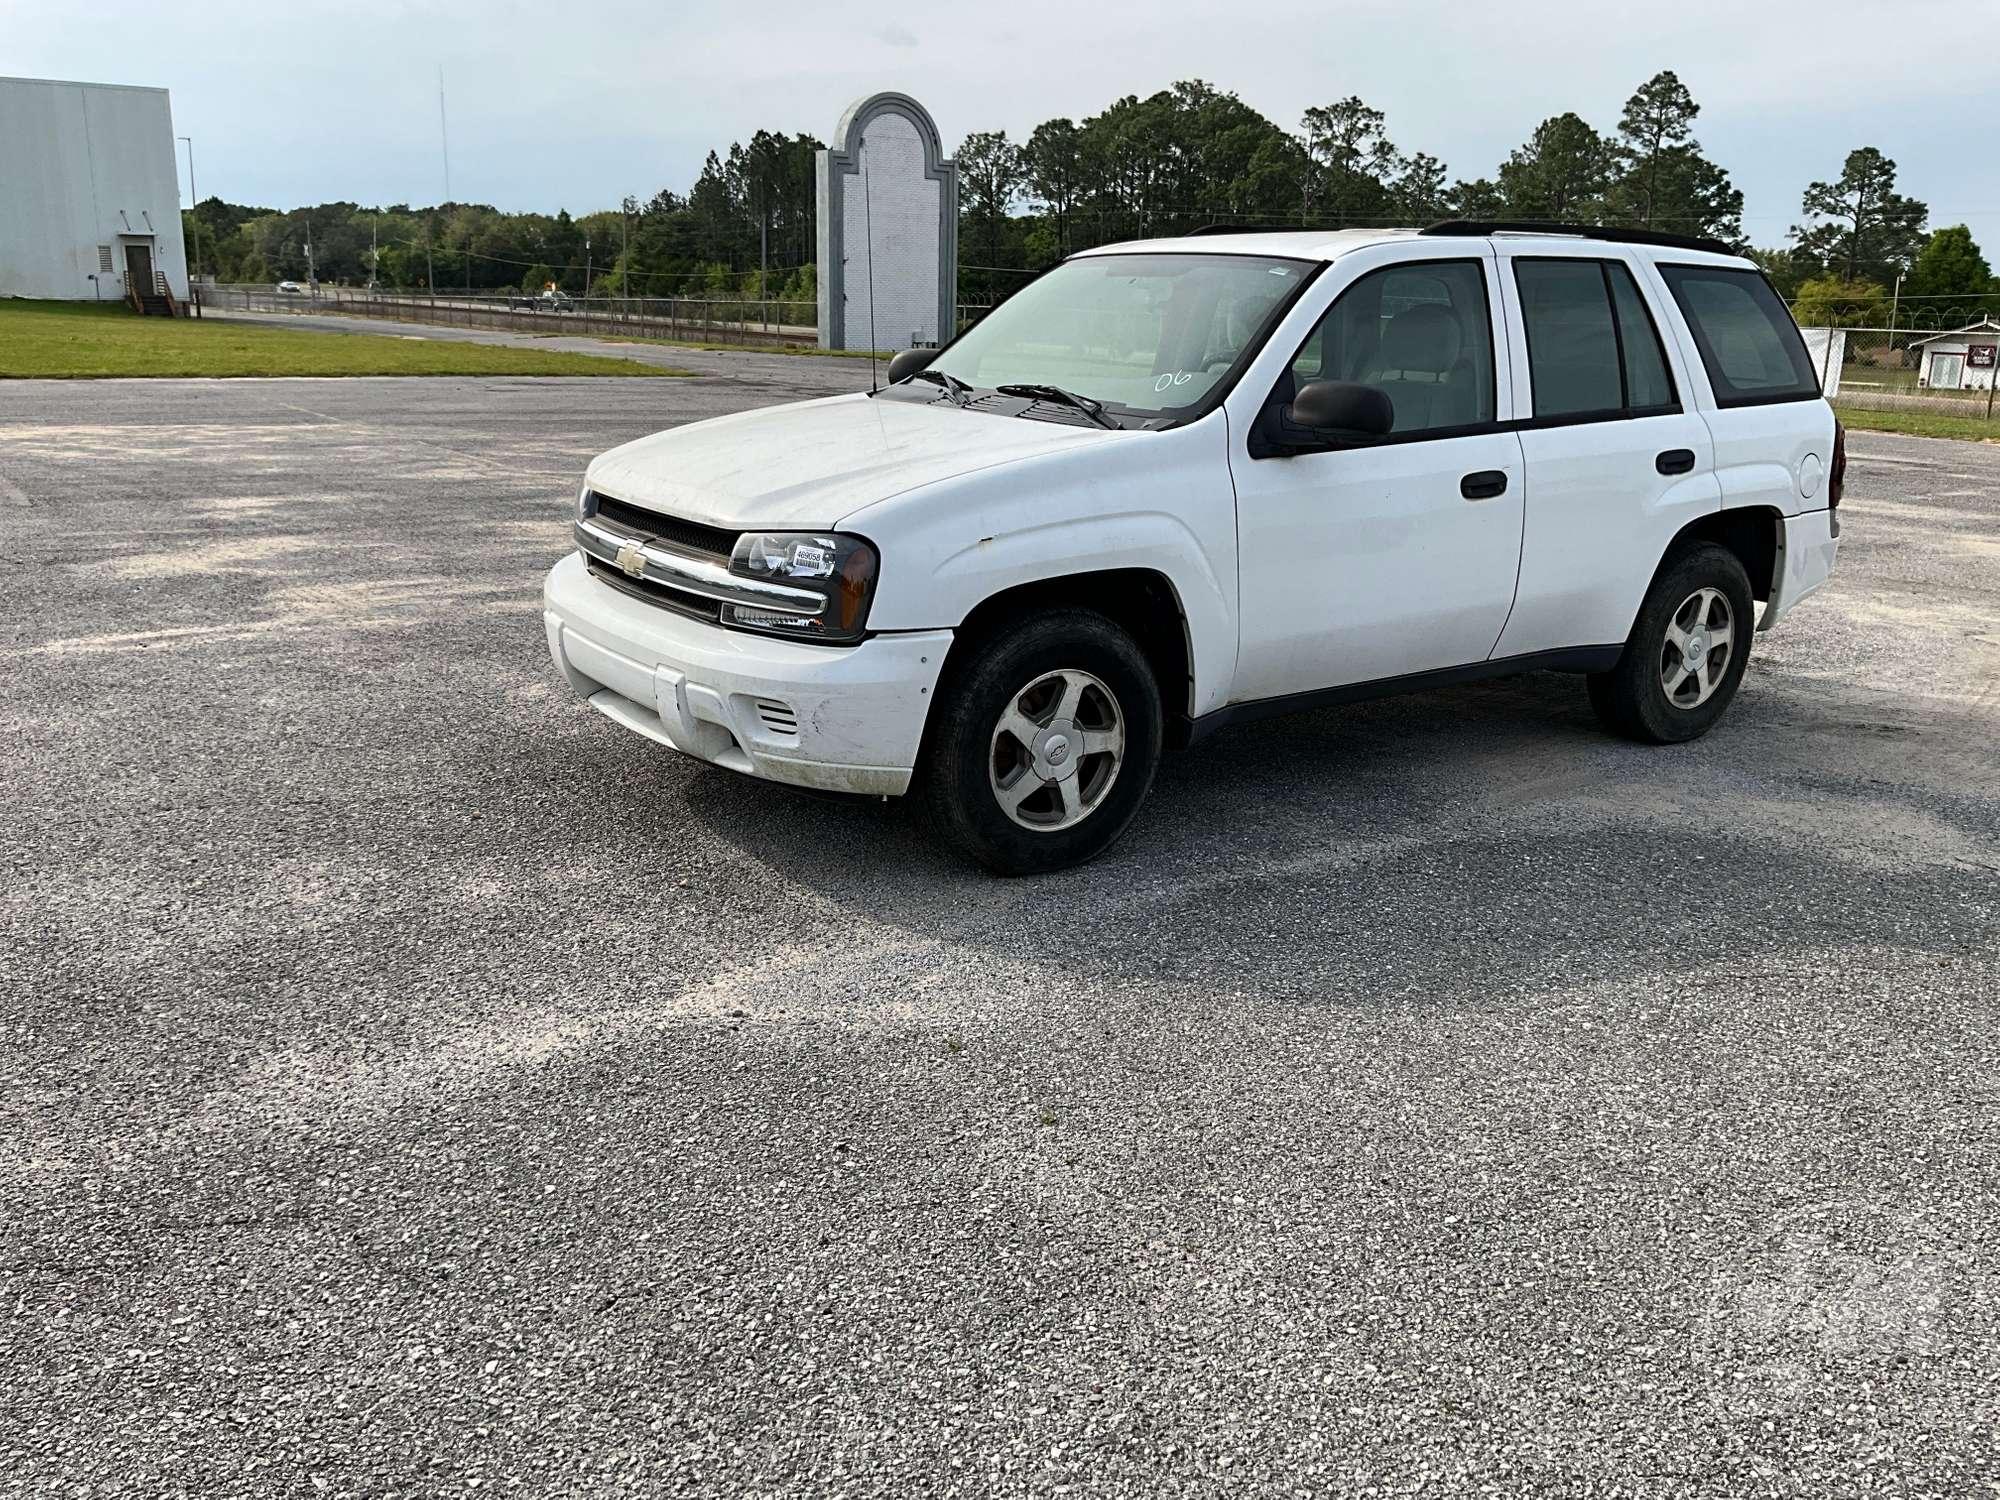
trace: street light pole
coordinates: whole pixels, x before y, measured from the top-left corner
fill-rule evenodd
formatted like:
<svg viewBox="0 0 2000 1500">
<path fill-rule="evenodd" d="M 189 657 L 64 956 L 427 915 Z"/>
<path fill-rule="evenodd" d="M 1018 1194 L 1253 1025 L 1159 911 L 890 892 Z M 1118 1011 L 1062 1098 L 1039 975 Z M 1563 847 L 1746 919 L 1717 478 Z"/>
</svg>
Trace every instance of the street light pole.
<svg viewBox="0 0 2000 1500">
<path fill-rule="evenodd" d="M 195 180 L 194 156 L 191 137 L 181 136 L 176 138 L 186 144 L 187 148 L 190 184 L 191 214 L 195 240 L 194 252 L 195 262 L 195 275 L 199 277 L 200 255 L 198 207 L 199 201 Z"/>
<path fill-rule="evenodd" d="M 1896 351 L 1894 341 L 1901 286 L 1904 278 L 1904 274 L 1898 273 L 1892 295 L 1892 307 L 1889 322 L 1888 354 L 1896 359 L 1897 367 L 1901 367 L 1901 360 Z"/>
</svg>

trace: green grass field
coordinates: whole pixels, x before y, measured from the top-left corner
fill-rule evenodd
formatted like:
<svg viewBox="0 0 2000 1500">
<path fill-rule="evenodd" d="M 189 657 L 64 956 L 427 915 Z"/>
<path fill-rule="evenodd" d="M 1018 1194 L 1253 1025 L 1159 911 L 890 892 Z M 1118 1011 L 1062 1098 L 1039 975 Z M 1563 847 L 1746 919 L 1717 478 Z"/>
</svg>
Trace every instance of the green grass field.
<svg viewBox="0 0 2000 1500">
<path fill-rule="evenodd" d="M 1903 410 L 1874 410 L 1849 406 L 1835 402 L 1836 413 L 1848 428 L 1910 435 L 1978 441 L 2000 441 L 2000 418 L 1988 423 L 1982 417 Z"/>
<path fill-rule="evenodd" d="M 268 328 L 221 320 L 145 318 L 121 304 L 85 304 L 0 300 L 0 378 L 380 376 L 659 376 L 691 373 L 605 357 L 464 342 Z"/>
</svg>

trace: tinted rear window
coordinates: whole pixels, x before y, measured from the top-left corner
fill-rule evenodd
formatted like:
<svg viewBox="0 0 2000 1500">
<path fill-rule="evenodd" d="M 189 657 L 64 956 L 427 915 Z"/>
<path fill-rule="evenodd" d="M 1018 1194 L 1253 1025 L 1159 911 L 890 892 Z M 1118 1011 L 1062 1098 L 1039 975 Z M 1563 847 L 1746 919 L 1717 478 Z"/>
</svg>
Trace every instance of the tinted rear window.
<svg viewBox="0 0 2000 1500">
<path fill-rule="evenodd" d="M 1620 410 L 1625 402 L 1618 338 L 1603 270 L 1596 260 L 1516 259 L 1514 269 L 1523 307 L 1535 417 L 1550 418 Z"/>
<path fill-rule="evenodd" d="M 1720 405 L 1735 405 L 1777 400 L 1814 398 L 1820 394 L 1820 384 L 1797 328 L 1781 300 L 1759 272 L 1685 265 L 1662 264 L 1658 267 L 1689 325 Z"/>
<path fill-rule="evenodd" d="M 1676 396 L 1656 329 L 1628 269 L 1620 263 L 1606 263 L 1605 273 L 1612 290 L 1621 336 L 1620 340 L 1627 382 L 1627 406 L 1636 410 L 1656 410 L 1674 407 Z"/>
<path fill-rule="evenodd" d="M 1616 260 L 1523 258 L 1513 261 L 1527 341 L 1535 418 L 1544 420 L 1626 414 L 1643 415 L 1677 410 L 1675 393 L 1656 330 L 1627 268 Z"/>
</svg>

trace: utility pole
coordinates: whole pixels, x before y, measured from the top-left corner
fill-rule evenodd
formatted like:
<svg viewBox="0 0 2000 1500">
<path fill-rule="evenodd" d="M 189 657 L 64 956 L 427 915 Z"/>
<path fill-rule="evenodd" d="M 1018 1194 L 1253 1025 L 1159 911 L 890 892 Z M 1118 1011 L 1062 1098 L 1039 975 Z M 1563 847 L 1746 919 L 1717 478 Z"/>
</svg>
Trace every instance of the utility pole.
<svg viewBox="0 0 2000 1500">
<path fill-rule="evenodd" d="M 369 289 L 371 293 L 379 290 L 379 254 L 377 246 L 377 233 L 379 222 L 379 211 L 371 220 L 370 282 Z"/>
<path fill-rule="evenodd" d="M 434 307 L 435 301 L 435 286 L 434 265 L 432 253 L 433 225 L 427 218 L 425 243 L 427 274 L 427 284 L 430 301 Z"/>
<path fill-rule="evenodd" d="M 316 269 L 311 234 L 311 221 L 309 215 L 306 222 L 306 242 L 305 247 L 308 266 L 308 285 L 316 294 L 317 288 Z"/>
<path fill-rule="evenodd" d="M 589 297 L 591 281 L 591 240 L 587 236 L 585 241 L 586 257 L 586 274 L 582 294 L 585 299 Z"/>
<path fill-rule="evenodd" d="M 630 295 L 630 284 L 631 264 L 629 256 L 629 233 L 630 217 L 621 204 L 621 217 L 623 229 L 623 262 L 620 277 L 620 291 L 629 301 Z"/>
<path fill-rule="evenodd" d="M 198 280 L 200 264 L 200 226 L 198 216 L 198 192 L 195 185 L 194 157 L 191 137 L 182 136 L 176 138 L 187 145 L 190 186 L 191 210 L 191 220 L 194 231 L 195 243 L 194 247 L 195 273 Z"/>
<path fill-rule="evenodd" d="M 446 118 L 444 76 L 441 62 L 438 69 L 440 117 L 441 149 L 444 183 L 444 196 L 447 203 L 451 201 L 451 192 L 449 178 L 448 132 Z"/>
</svg>

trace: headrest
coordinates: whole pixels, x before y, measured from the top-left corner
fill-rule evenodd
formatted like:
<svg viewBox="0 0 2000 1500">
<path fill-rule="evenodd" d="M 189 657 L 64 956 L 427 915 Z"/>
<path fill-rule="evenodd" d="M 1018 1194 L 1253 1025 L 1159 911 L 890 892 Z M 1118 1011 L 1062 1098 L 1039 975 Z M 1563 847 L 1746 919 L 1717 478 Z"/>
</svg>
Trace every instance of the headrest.
<svg viewBox="0 0 2000 1500">
<path fill-rule="evenodd" d="M 1450 371 L 1458 362 L 1463 342 L 1463 331 L 1457 315 L 1448 307 L 1435 303 L 1421 303 L 1405 309 L 1390 320 L 1383 336 L 1381 353 L 1377 363 L 1385 370 L 1413 371 L 1440 374 Z"/>
</svg>

